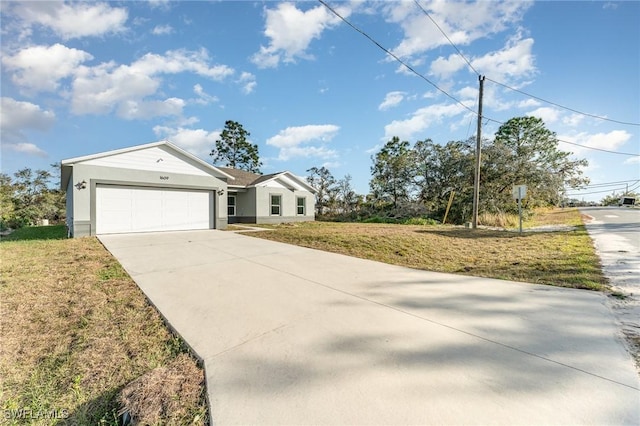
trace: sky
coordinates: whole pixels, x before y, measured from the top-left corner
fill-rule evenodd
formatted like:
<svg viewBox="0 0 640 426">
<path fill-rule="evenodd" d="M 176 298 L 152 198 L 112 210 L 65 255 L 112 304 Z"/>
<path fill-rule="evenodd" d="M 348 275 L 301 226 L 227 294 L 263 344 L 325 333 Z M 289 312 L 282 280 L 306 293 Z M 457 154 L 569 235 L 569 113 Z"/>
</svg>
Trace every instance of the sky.
<svg viewBox="0 0 640 426">
<path fill-rule="evenodd" d="M 206 161 L 227 119 L 237 121 L 250 133 L 250 141 L 258 145 L 264 174 L 287 170 L 304 177 L 310 167 L 327 167 L 338 180 L 349 174 L 357 193 L 368 194 L 372 157 L 393 135 L 412 143 L 429 138 L 440 144 L 475 136 L 479 74 L 484 75 L 483 136 L 492 138 L 499 123 L 520 115 L 538 116 L 562 141 L 558 147 L 590 162 L 584 173 L 592 180 L 589 188 L 568 191 L 573 197 L 595 202 L 615 190 L 640 189 L 640 1 L 563 1 L 525 2 L 375 1 L 327 2 L 336 12 L 368 36 L 358 33 L 319 2 L 232 1 L 10 2 L 1 0 L 1 172 L 11 174 L 22 168 L 44 169 L 62 160 L 166 139 Z M 410 71 L 373 42 L 385 48 L 417 72 Z M 622 155 L 587 148 L 634 154 Z"/>
</svg>

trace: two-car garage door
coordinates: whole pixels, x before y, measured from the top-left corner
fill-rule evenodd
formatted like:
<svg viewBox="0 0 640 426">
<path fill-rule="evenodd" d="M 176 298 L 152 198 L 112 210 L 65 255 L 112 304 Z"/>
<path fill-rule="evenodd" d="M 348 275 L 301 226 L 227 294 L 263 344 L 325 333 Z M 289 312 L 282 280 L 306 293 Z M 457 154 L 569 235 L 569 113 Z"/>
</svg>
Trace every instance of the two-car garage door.
<svg viewBox="0 0 640 426">
<path fill-rule="evenodd" d="M 96 185 L 96 234 L 139 232 L 203 229 L 213 228 L 213 192 L 209 191 L 110 185 Z"/>
</svg>

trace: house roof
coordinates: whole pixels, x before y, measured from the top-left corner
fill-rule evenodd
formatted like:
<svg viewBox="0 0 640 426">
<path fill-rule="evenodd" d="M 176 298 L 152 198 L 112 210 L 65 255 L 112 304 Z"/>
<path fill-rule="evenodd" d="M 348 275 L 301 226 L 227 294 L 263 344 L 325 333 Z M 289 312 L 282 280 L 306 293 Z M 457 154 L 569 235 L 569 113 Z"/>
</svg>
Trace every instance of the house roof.
<svg viewBox="0 0 640 426">
<path fill-rule="evenodd" d="M 220 167 L 221 170 L 235 178 L 234 182 L 228 186 L 250 187 L 258 185 L 269 181 L 278 179 L 288 181 L 292 181 L 297 185 L 305 189 L 310 192 L 314 193 L 318 192 L 316 190 L 301 178 L 288 171 L 284 171 L 265 175 L 261 175 L 254 173 L 238 169 L 222 167 Z"/>
<path fill-rule="evenodd" d="M 243 186 L 245 187 L 251 185 L 255 181 L 261 177 L 261 175 L 251 172 L 243 170 L 231 168 L 223 167 L 218 168 L 234 178 L 233 186 Z"/>
<path fill-rule="evenodd" d="M 162 146 L 174 152 L 179 156 L 185 157 L 193 161 L 205 169 L 221 177 L 233 180 L 236 178 L 226 173 L 220 168 L 214 166 L 208 163 L 180 148 L 169 141 L 161 141 L 114 150 L 78 157 L 67 159 L 61 161 L 62 170 L 61 177 L 61 182 L 62 188 L 66 188 L 71 174 L 71 166 L 75 164 L 101 158 L 155 147 Z"/>
</svg>

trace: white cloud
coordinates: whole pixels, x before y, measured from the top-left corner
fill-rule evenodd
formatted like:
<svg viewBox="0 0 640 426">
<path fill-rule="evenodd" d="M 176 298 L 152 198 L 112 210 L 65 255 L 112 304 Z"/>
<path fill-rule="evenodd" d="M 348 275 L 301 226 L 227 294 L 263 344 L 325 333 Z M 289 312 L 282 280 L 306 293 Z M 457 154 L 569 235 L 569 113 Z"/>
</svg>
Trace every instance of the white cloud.
<svg viewBox="0 0 640 426">
<path fill-rule="evenodd" d="M 584 132 L 571 135 L 558 135 L 558 139 L 564 140 L 581 145 L 593 148 L 604 149 L 613 151 L 617 150 L 629 140 L 631 139 L 632 135 L 626 131 L 622 130 L 614 130 L 607 133 L 601 133 L 591 134 Z M 575 145 L 561 144 L 562 145 L 570 147 L 564 150 L 573 152 L 575 154 L 580 154 L 591 150 L 589 150 Z"/>
<path fill-rule="evenodd" d="M 447 58 L 439 57 L 431 63 L 430 70 L 430 74 L 434 75 L 440 78 L 446 78 L 454 74 L 454 73 L 467 66 L 464 60 L 457 54 L 452 54 Z"/>
<path fill-rule="evenodd" d="M 472 3 L 466 2 L 430 2 L 425 8 L 434 20 L 457 46 L 467 45 L 477 39 L 498 33 L 520 21 L 532 2 L 494 2 L 481 1 Z M 437 47 L 450 44 L 438 29 L 413 2 L 389 2 L 383 7 L 388 21 L 399 24 L 404 32 L 404 38 L 394 50 L 395 54 L 402 57 L 417 55 Z"/>
<path fill-rule="evenodd" d="M 624 163 L 625 164 L 640 164 L 640 156 L 635 156 L 637 157 L 631 157 L 625 160 Z"/>
<path fill-rule="evenodd" d="M 386 110 L 390 108 L 394 107 L 400 104 L 404 100 L 406 93 L 401 91 L 393 91 L 387 93 L 384 100 L 378 107 L 379 110 Z"/>
<path fill-rule="evenodd" d="M 557 122 L 559 118 L 561 111 L 555 108 L 549 107 L 541 107 L 525 114 L 528 116 L 535 117 L 542 119 L 546 124 Z"/>
<path fill-rule="evenodd" d="M 82 2 L 66 3 L 62 1 L 45 1 L 37 2 L 25 1 L 18 3 L 11 9 L 11 13 L 22 19 L 22 26 L 29 32 L 33 26 L 43 26 L 48 28 L 65 40 L 89 36 L 101 36 L 107 34 L 122 32 L 125 28 L 125 23 L 129 15 L 125 8 L 113 7 L 106 3 L 88 3 Z"/>
<path fill-rule="evenodd" d="M 167 24 L 168 25 L 159 25 L 154 27 L 152 31 L 152 34 L 157 35 L 167 35 L 171 34 L 175 31 L 174 30 L 172 26 Z"/>
<path fill-rule="evenodd" d="M 11 78 L 14 83 L 29 92 L 54 91 L 58 89 L 60 80 L 72 75 L 81 63 L 93 59 L 92 55 L 84 51 L 72 48 L 59 44 L 55 44 L 51 46 L 34 46 L 23 49 L 12 56 L 3 56 L 2 61 L 8 71 L 15 71 Z"/>
<path fill-rule="evenodd" d="M 72 101 L 72 111 L 76 114 L 107 114 L 116 107 L 127 110 L 127 103 L 133 101 L 139 104 L 144 98 L 154 95 L 159 89 L 161 82 L 160 75 L 190 72 L 219 81 L 233 74 L 234 70 L 225 65 L 218 65 L 210 66 L 208 54 L 205 50 L 196 51 L 176 50 L 167 52 L 163 55 L 148 53 L 130 65 L 122 65 L 116 66 L 114 62 L 104 63 L 94 67 L 79 67 L 73 84 Z M 167 102 L 163 106 L 159 104 L 147 105 L 146 112 L 157 111 L 162 115 L 166 115 L 170 111 L 175 111 L 179 105 L 175 101 Z"/>
<path fill-rule="evenodd" d="M 128 100 L 120 104 L 117 111 L 117 115 L 122 118 L 129 120 L 140 119 L 147 119 L 159 116 L 180 116 L 185 105 L 185 101 L 179 98 L 168 98 L 168 99 L 161 101 Z"/>
<path fill-rule="evenodd" d="M 582 122 L 585 117 L 585 116 L 581 114 L 574 113 L 566 117 L 565 115 L 562 120 L 563 124 L 567 125 L 571 127 L 576 127 Z"/>
<path fill-rule="evenodd" d="M 13 151 L 23 153 L 34 156 L 46 158 L 48 155 L 45 151 L 41 149 L 32 143 L 17 143 L 15 144 L 3 144 L 1 148 Z"/>
<path fill-rule="evenodd" d="M 219 65 L 209 66 L 209 57 L 207 52 L 204 48 L 197 51 L 191 51 L 183 49 L 168 51 L 163 55 L 148 53 L 130 65 L 132 72 L 140 73 L 148 75 L 165 74 L 174 74 L 184 72 L 190 72 L 216 80 L 220 81 L 234 73 L 233 69 L 225 65 Z"/>
<path fill-rule="evenodd" d="M 246 72 L 242 72 L 240 78 L 236 82 L 242 85 L 242 90 L 244 94 L 248 94 L 252 93 L 257 85 L 257 82 L 255 81 L 255 77 L 252 73 Z"/>
<path fill-rule="evenodd" d="M 264 34 L 270 41 L 267 47 L 261 46 L 259 51 L 252 56 L 251 60 L 260 68 L 270 68 L 277 67 L 281 61 L 286 63 L 295 62 L 295 58 L 310 59 L 314 57 L 306 52 L 313 39 L 320 38 L 323 31 L 336 25 L 341 21 L 322 5 L 303 11 L 297 8 L 295 4 L 286 2 L 278 4 L 275 9 L 266 9 L 266 20 Z M 339 13 L 344 17 L 348 17 L 351 10 L 343 6 L 338 6 Z"/>
<path fill-rule="evenodd" d="M 55 115 L 53 111 L 44 111 L 39 106 L 29 102 L 16 101 L 15 99 L 3 96 L 0 100 L 0 132 L 2 135 L 2 147 L 11 150 L 39 156 L 46 156 L 46 153 L 29 141 L 25 132 L 30 130 L 45 131 L 51 128 L 55 121 Z"/>
<path fill-rule="evenodd" d="M 210 95 L 206 93 L 200 84 L 196 84 L 193 88 L 194 93 L 199 97 L 194 101 L 201 105 L 209 105 L 207 104 L 218 102 L 219 99 L 215 96 Z"/>
<path fill-rule="evenodd" d="M 537 107 L 541 105 L 541 103 L 534 99 L 530 98 L 523 101 L 520 101 L 517 105 L 518 108 L 522 108 L 524 109 L 526 108 Z"/>
<path fill-rule="evenodd" d="M 410 118 L 403 120 L 395 120 L 385 126 L 385 134 L 384 139 L 388 140 L 395 136 L 399 137 L 402 140 L 411 140 L 417 134 L 424 131 L 433 124 L 441 123 L 444 118 L 456 116 L 467 110 L 458 104 L 435 104 L 427 107 L 421 108 L 415 111 Z"/>
<path fill-rule="evenodd" d="M 480 73 L 488 75 L 494 80 L 502 82 L 508 82 L 525 77 L 533 76 L 536 73 L 535 58 L 532 52 L 534 41 L 532 38 L 521 39 L 521 34 L 518 34 L 509 40 L 503 49 L 489 53 L 481 57 L 472 59 L 471 63 Z"/>
<path fill-rule="evenodd" d="M 306 126 L 290 127 L 280 131 L 277 135 L 267 139 L 266 144 L 280 149 L 278 159 L 285 161 L 295 157 L 308 157 L 333 158 L 337 155 L 336 151 L 326 148 L 323 144 L 332 140 L 339 130 L 339 126 L 333 125 L 304 125 Z M 310 146 L 307 144 L 314 141 L 320 142 L 320 145 Z"/>
<path fill-rule="evenodd" d="M 153 130 L 156 136 L 169 140 L 178 146 L 199 157 L 206 160 L 215 145 L 215 141 L 220 137 L 220 131 L 210 131 L 203 129 L 192 129 L 181 127 L 155 126 Z"/>
<path fill-rule="evenodd" d="M 325 162 L 320 166 L 323 167 L 324 167 L 328 169 L 333 169 L 338 168 L 343 164 L 337 161 L 327 161 L 329 162 Z"/>
</svg>

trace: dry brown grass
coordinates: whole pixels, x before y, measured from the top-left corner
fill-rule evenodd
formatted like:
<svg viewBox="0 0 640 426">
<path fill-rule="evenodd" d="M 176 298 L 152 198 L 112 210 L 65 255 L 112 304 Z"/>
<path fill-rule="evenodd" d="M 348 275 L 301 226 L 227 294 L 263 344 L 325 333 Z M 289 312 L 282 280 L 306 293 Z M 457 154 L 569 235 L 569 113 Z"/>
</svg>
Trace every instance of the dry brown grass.
<svg viewBox="0 0 640 426">
<path fill-rule="evenodd" d="M 484 230 L 472 230 L 451 226 L 425 226 L 349 223 L 309 222 L 288 226 L 274 226 L 274 231 L 246 235 L 289 243 L 419 269 L 553 285 L 566 287 L 603 290 L 607 283 L 591 240 L 583 226 L 573 231 L 525 233 L 521 236 L 515 232 Z M 581 220 L 578 211 L 574 209 L 561 212 L 552 211 L 538 215 L 537 224 L 574 223 Z M 542 217 L 547 213 L 551 214 L 550 218 Z"/>
<path fill-rule="evenodd" d="M 120 400 L 124 408 L 121 412 L 127 412 L 131 417 L 133 424 L 179 424 L 190 416 L 189 408 L 195 405 L 201 397 L 202 387 L 204 380 L 203 371 L 197 367 L 191 358 L 186 354 L 181 354 L 166 366 L 155 368 L 127 385 L 121 393 Z"/>
<path fill-rule="evenodd" d="M 166 366 L 186 350 L 180 340 L 169 332 L 156 310 L 149 305 L 143 294 L 117 262 L 94 237 L 64 240 L 3 241 L 0 245 L 2 263 L 0 289 L 0 376 L 3 380 L 0 389 L 0 406 L 2 410 L 24 410 L 28 414 L 65 410 L 68 424 L 117 424 L 118 394 L 129 382 L 158 367 Z M 189 422 L 196 416 L 205 417 L 204 387 L 200 384 L 201 394 L 197 401 L 189 406 L 188 411 L 176 424 Z M 33 424 L 54 424 L 55 420 L 44 417 L 31 420 Z M 14 415 L 8 424 L 25 424 Z M 184 378 L 200 383 L 201 375 Z M 190 359 L 195 369 L 195 360 Z"/>
</svg>

